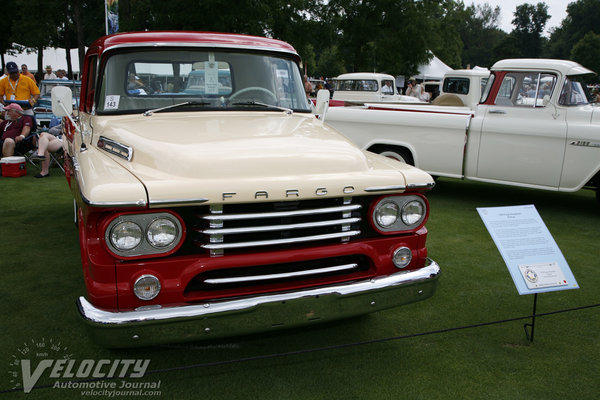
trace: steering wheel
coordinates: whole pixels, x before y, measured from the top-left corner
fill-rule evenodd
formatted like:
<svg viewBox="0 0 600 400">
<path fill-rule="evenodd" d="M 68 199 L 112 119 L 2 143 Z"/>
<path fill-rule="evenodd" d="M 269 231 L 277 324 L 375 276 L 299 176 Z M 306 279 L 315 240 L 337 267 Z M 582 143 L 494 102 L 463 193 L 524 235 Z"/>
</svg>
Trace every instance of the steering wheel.
<svg viewBox="0 0 600 400">
<path fill-rule="evenodd" d="M 265 99 L 265 96 L 270 98 L 264 103 L 269 103 L 269 100 L 272 100 L 271 104 L 277 104 L 277 98 L 275 94 L 269 90 L 265 88 L 261 87 L 247 87 L 236 92 L 229 97 L 229 104 L 236 102 L 236 99 L 241 96 L 242 98 L 252 99 L 256 97 L 260 98 Z M 253 92 L 255 92 L 253 96 Z"/>
</svg>

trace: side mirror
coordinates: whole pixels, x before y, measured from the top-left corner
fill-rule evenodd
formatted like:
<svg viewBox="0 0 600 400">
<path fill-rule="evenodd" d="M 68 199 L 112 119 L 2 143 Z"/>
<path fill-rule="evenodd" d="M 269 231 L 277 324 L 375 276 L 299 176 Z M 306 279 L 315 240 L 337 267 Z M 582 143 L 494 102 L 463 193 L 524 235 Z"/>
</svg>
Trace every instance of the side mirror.
<svg viewBox="0 0 600 400">
<path fill-rule="evenodd" d="M 321 119 L 324 120 L 325 113 L 326 113 L 328 108 L 330 96 L 329 90 L 325 89 L 318 90 L 316 102 L 315 113 L 317 115 L 321 115 Z"/>
<path fill-rule="evenodd" d="M 56 86 L 51 90 L 52 110 L 53 114 L 59 117 L 71 116 L 72 112 L 72 93 L 71 89 L 65 86 Z"/>
</svg>

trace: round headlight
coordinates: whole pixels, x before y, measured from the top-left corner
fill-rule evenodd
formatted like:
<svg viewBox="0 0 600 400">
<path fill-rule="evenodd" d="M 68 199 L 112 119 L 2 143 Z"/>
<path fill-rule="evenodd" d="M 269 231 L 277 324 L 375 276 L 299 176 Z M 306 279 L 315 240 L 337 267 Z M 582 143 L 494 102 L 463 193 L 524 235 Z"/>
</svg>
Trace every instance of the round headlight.
<svg viewBox="0 0 600 400">
<path fill-rule="evenodd" d="M 425 205 L 421 201 L 413 200 L 408 202 L 402 207 L 402 211 L 401 216 L 403 222 L 407 225 L 413 225 L 417 223 L 424 217 L 425 213 Z"/>
<path fill-rule="evenodd" d="M 149 243 L 153 246 L 159 248 L 169 246 L 178 236 L 178 229 L 176 225 L 172 220 L 164 218 L 160 218 L 153 221 L 148 227 L 146 235 Z"/>
<path fill-rule="evenodd" d="M 409 265 L 412 259 L 412 252 L 409 248 L 405 247 L 400 247 L 394 251 L 392 260 L 395 266 L 400 269 L 404 268 Z"/>
<path fill-rule="evenodd" d="M 394 224 L 397 220 L 399 216 L 399 208 L 397 204 L 393 202 L 386 202 L 377 206 L 375 213 L 375 219 L 377 223 L 380 227 L 385 228 L 389 227 Z"/>
<path fill-rule="evenodd" d="M 141 300 L 150 300 L 155 298 L 159 293 L 161 289 L 160 280 L 159 282 L 158 278 L 152 275 L 141 275 L 136 281 L 134 285 L 134 294 Z"/>
<path fill-rule="evenodd" d="M 142 239 L 142 230 L 140 226 L 133 222 L 129 221 L 123 221 L 115 224 L 111 230 L 110 239 L 113 246 L 118 250 L 125 251 L 133 249 L 139 245 Z"/>
</svg>

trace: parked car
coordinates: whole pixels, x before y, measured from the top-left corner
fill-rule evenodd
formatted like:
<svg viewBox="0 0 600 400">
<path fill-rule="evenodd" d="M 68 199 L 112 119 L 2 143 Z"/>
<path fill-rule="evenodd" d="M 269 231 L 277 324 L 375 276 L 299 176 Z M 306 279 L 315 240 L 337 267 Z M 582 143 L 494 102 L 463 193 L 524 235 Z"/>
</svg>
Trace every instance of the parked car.
<svg viewBox="0 0 600 400">
<path fill-rule="evenodd" d="M 81 81 L 77 80 L 62 80 L 59 79 L 55 80 L 42 80 L 39 85 L 40 91 L 40 97 L 34 107 L 34 111 L 38 126 L 43 127 L 49 127 L 52 118 L 55 117 L 52 111 L 51 92 L 54 87 L 61 86 L 66 86 L 70 88 L 73 94 L 72 103 L 73 109 L 77 109 L 77 99 L 79 98 L 81 85 Z"/>
</svg>

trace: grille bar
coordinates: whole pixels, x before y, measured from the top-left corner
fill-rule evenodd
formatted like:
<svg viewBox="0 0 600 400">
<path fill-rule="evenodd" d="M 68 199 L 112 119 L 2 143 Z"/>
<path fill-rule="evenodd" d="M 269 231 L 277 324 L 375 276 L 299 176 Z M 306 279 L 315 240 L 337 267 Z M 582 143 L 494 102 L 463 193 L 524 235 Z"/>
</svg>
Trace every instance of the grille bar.
<svg viewBox="0 0 600 400">
<path fill-rule="evenodd" d="M 356 204 L 352 205 L 348 205 L 336 207 L 321 208 L 317 209 L 301 210 L 275 212 L 259 213 L 237 214 L 228 214 L 230 215 L 218 214 L 205 215 L 201 218 L 209 221 L 216 220 L 229 221 L 233 220 L 256 219 L 290 217 L 323 214 L 337 212 L 346 212 L 356 210 L 361 208 L 361 204 Z"/>
<path fill-rule="evenodd" d="M 230 234 L 249 233 L 258 232 L 281 231 L 301 229 L 330 226 L 343 225 L 360 222 L 361 218 L 354 217 L 356 218 L 347 218 L 328 221 L 322 221 L 307 223 L 263 226 L 258 226 L 239 228 L 227 228 L 209 229 L 201 230 L 200 232 L 208 235 L 223 234 Z"/>
<path fill-rule="evenodd" d="M 359 235 L 361 230 L 355 230 L 353 231 L 348 231 L 330 234 L 306 236 L 294 238 L 279 239 L 247 242 L 229 243 L 215 243 L 205 244 L 200 247 L 211 250 L 229 249 L 247 247 L 255 247 L 273 245 L 277 245 L 297 243 L 342 238 Z"/>
<path fill-rule="evenodd" d="M 231 284 L 260 281 L 264 281 L 280 279 L 287 279 L 291 278 L 309 276 L 332 273 L 333 272 L 348 271 L 358 269 L 358 264 L 354 263 L 349 264 L 327 267 L 316 269 L 284 273 L 270 274 L 264 275 L 244 276 L 224 278 L 212 278 L 204 280 L 204 283 L 213 285 L 224 284 Z"/>
</svg>

